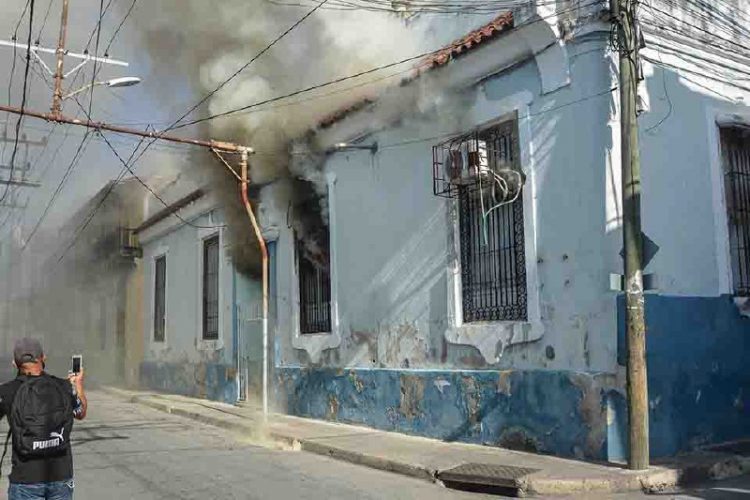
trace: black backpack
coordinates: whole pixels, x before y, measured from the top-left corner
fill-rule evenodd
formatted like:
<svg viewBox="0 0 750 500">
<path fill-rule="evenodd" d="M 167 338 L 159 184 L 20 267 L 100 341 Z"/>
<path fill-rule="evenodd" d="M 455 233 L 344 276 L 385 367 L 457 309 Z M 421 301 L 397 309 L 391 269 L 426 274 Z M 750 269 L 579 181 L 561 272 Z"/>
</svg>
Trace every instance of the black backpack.
<svg viewBox="0 0 750 500">
<path fill-rule="evenodd" d="M 25 458 L 57 456 L 64 454 L 70 446 L 70 439 L 74 418 L 71 390 L 66 391 L 64 385 L 59 380 L 47 375 L 28 378 L 17 391 L 13 401 L 9 418 L 10 430 L 13 436 L 13 444 L 17 453 Z"/>
</svg>

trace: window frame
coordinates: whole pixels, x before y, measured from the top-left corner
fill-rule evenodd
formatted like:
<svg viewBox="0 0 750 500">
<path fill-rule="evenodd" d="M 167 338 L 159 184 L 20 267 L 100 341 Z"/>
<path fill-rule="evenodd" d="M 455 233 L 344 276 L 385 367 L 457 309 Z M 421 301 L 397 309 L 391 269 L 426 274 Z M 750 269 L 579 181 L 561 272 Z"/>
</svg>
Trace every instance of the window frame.
<svg viewBox="0 0 750 500">
<path fill-rule="evenodd" d="M 732 182 L 731 175 L 738 172 L 734 171 L 734 165 L 730 165 L 725 144 L 731 140 L 724 135 L 734 134 L 738 130 L 750 128 L 737 123 L 719 124 L 717 130 L 719 153 L 719 163 L 723 196 L 723 213 L 725 220 L 726 237 L 725 241 L 728 257 L 727 265 L 730 276 L 728 286 L 731 293 L 734 297 L 749 298 L 750 292 L 750 223 L 745 224 L 742 242 L 734 243 L 734 238 L 739 238 L 739 233 L 733 220 L 736 216 L 735 209 L 735 199 L 740 197 L 739 204 L 744 206 L 740 211 L 744 211 L 746 218 L 750 213 L 750 132 L 745 140 L 747 143 L 744 148 L 745 160 L 745 170 L 739 173 L 749 179 L 744 181 L 746 185 L 744 190 Z M 744 191 L 736 197 L 738 189 Z M 737 244 L 742 248 L 734 248 Z M 740 254 L 744 252 L 744 260 Z"/>
<path fill-rule="evenodd" d="M 303 275 L 302 260 L 304 257 L 301 251 L 302 242 L 295 232 L 293 233 L 295 258 L 295 270 L 297 277 L 297 282 L 298 298 L 297 302 L 298 316 L 298 326 L 300 335 L 330 334 L 332 330 L 332 280 L 330 246 L 330 228 L 329 231 L 328 275 L 326 280 L 324 276 L 319 288 L 323 293 L 322 297 L 326 298 L 326 292 L 323 288 L 327 281 L 327 304 L 324 299 L 318 307 L 327 307 L 327 318 L 320 322 L 325 324 L 319 328 L 305 328 L 307 321 L 305 317 L 307 309 L 305 305 L 308 301 L 304 300 L 303 291 L 306 287 L 303 287 Z M 309 267 L 315 267 L 314 263 L 310 262 Z M 322 271 L 317 270 L 321 275 Z"/>
<path fill-rule="evenodd" d="M 167 269 L 168 261 L 166 252 L 153 257 L 153 277 L 152 317 L 152 331 L 151 340 L 153 343 L 162 344 L 166 343 L 167 323 L 167 284 L 168 276 Z M 162 300 L 162 306 L 161 310 L 162 316 L 162 325 L 161 338 L 157 338 L 157 317 L 159 310 L 158 306 L 159 290 L 159 263 L 163 261 L 163 267 Z"/>
<path fill-rule="evenodd" d="M 200 280 L 201 284 L 200 293 L 200 302 L 201 306 L 200 311 L 201 336 L 200 337 L 202 341 L 213 342 L 218 341 L 221 337 L 221 323 L 220 319 L 221 301 L 221 285 L 220 281 L 221 271 L 221 239 L 219 234 L 213 234 L 201 239 L 201 252 L 200 256 L 201 266 Z M 216 331 L 215 335 L 207 336 L 208 323 L 208 319 L 207 305 L 208 249 L 210 245 L 215 245 L 216 249 L 215 282 L 216 291 L 215 295 L 216 307 Z"/>
<path fill-rule="evenodd" d="M 477 193 L 479 186 L 462 186 L 458 188 L 457 201 L 459 262 L 461 278 L 461 310 L 463 322 L 468 324 L 488 322 L 526 322 L 529 316 L 528 291 L 526 264 L 527 254 L 524 223 L 525 214 L 523 189 L 513 203 L 500 207 L 487 217 L 486 226 L 481 213 L 465 214 L 467 210 L 480 208 Z M 477 128 L 467 140 L 481 140 L 492 134 L 496 141 L 510 135 L 509 153 L 504 160 L 509 160 L 510 167 L 523 175 L 520 159 L 520 152 L 518 118 L 515 113 L 487 126 Z M 493 232 L 493 248 L 482 250 L 482 231 Z M 488 253 L 498 252 L 502 257 L 486 259 Z M 502 243 L 503 236 L 512 247 L 498 248 Z M 488 275 L 493 278 L 491 282 L 484 283 L 481 278 Z M 499 285 L 497 281 L 511 283 L 506 287 Z M 507 221 L 499 220 L 507 216 Z M 472 269 L 467 269 L 469 263 Z"/>
<path fill-rule="evenodd" d="M 453 345 L 468 345 L 476 348 L 488 364 L 497 363 L 508 346 L 538 341 L 544 337 L 545 326 L 542 320 L 539 275 L 539 263 L 537 259 L 537 240 L 535 168 L 535 136 L 528 118 L 533 95 L 523 90 L 509 96 L 496 106 L 484 106 L 474 107 L 464 120 L 464 131 L 487 128 L 517 117 L 518 141 L 520 146 L 519 166 L 526 178 L 523 190 L 524 228 L 528 319 L 524 321 L 493 321 L 477 323 L 464 323 L 463 318 L 458 207 L 458 199 L 445 199 L 445 209 L 449 227 L 447 233 L 449 255 L 446 263 L 448 324 L 444 334 L 446 342 Z"/>
</svg>

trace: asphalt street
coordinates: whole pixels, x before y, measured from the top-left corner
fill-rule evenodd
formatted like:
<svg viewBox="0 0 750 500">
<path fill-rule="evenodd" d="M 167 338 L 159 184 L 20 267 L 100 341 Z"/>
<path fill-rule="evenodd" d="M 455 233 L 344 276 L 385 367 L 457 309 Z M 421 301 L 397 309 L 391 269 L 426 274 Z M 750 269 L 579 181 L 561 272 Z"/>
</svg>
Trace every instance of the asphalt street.
<svg viewBox="0 0 750 500">
<path fill-rule="evenodd" d="M 125 401 L 106 394 L 93 392 L 90 396 L 89 418 L 76 424 L 73 436 L 76 491 L 77 500 L 152 499 L 430 499 L 482 500 L 498 496 L 456 491 L 423 481 L 342 462 L 313 454 L 258 445 L 237 434 Z M 680 492 L 651 496 L 635 493 L 606 496 L 616 500 L 661 499 L 750 499 L 750 476 Z M 5 498 L 10 458 L 6 458 L 0 492 L 0 500 Z M 575 500 L 586 500 L 604 497 L 577 495 Z M 0 433 L 6 427 L 4 421 Z"/>
<path fill-rule="evenodd" d="M 366 499 L 470 499 L 489 498 L 483 495 L 452 491 L 431 483 L 349 464 L 308 453 L 273 449 L 244 442 L 241 436 L 220 429 L 123 401 L 102 393 L 91 393 L 89 416 L 85 421 L 77 423 L 73 435 L 76 499 L 89 500 L 135 499 L 139 500 L 166 499 Z M 7 476 L 10 459 L 6 459 L 3 469 L 2 499 L 7 489 Z"/>
</svg>

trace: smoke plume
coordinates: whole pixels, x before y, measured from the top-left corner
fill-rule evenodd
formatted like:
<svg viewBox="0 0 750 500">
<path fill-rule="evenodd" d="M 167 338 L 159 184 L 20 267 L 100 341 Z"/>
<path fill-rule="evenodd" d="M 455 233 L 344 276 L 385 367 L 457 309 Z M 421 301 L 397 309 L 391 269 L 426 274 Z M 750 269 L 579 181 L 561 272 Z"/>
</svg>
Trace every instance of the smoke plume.
<svg viewBox="0 0 750 500">
<path fill-rule="evenodd" d="M 273 189 L 274 207 L 288 213 L 289 223 L 305 243 L 304 248 L 311 254 L 326 252 L 320 226 L 328 223 L 326 182 L 320 170 L 325 149 L 330 145 L 311 142 L 307 136 L 325 116 L 374 95 L 389 82 L 386 78 L 371 85 L 363 78 L 319 91 L 208 122 L 199 133 L 252 146 L 257 153 L 251 157 L 251 178 L 255 186 L 281 182 L 284 186 Z M 399 16 L 380 13 L 320 9 L 282 39 L 219 92 L 215 93 L 193 117 L 221 113 L 404 58 L 424 50 L 426 28 L 407 24 Z M 142 32 L 142 42 L 154 61 L 156 70 L 165 78 L 178 73 L 190 81 L 194 96 L 203 96 L 217 87 L 305 14 L 310 7 L 287 7 L 264 1 L 233 0 L 210 4 L 201 0 L 164 0 L 139 8 L 137 24 Z M 236 182 L 221 172 L 213 183 L 226 200 L 229 223 L 236 249 L 245 252 L 234 256 L 238 263 L 257 260 L 246 217 L 237 203 Z M 404 66 L 391 73 L 401 73 L 411 68 Z M 265 196 L 262 203 L 271 203 Z"/>
</svg>

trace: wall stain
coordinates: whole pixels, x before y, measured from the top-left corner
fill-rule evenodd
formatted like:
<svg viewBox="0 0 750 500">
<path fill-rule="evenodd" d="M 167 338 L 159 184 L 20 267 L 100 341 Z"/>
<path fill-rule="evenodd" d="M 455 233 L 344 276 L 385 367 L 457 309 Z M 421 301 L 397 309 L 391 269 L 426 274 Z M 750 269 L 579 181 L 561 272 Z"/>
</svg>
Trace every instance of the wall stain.
<svg viewBox="0 0 750 500">
<path fill-rule="evenodd" d="M 371 362 L 375 363 L 378 357 L 378 334 L 376 331 L 362 330 L 358 330 L 352 329 L 350 337 L 346 340 L 356 346 L 366 345 L 368 350 L 368 358 Z"/>
<path fill-rule="evenodd" d="M 511 376 L 513 372 L 512 370 L 503 370 L 505 371 L 500 371 L 498 375 L 497 392 L 502 394 L 506 396 L 512 396 L 511 381 Z"/>
<path fill-rule="evenodd" d="M 422 416 L 422 403 L 424 396 L 424 379 L 420 376 L 403 374 L 400 378 L 400 405 L 399 409 L 400 413 L 409 419 L 413 420 Z"/>
<path fill-rule="evenodd" d="M 336 420 L 338 413 L 339 406 L 339 402 L 337 398 L 334 394 L 329 394 L 328 401 L 328 411 L 326 417 L 329 420 Z"/>
<path fill-rule="evenodd" d="M 506 429 L 502 432 L 498 441 L 498 446 L 508 449 L 536 453 L 541 450 L 541 445 L 537 439 L 523 428 L 517 426 Z"/>
<path fill-rule="evenodd" d="M 587 429 L 587 433 L 584 445 L 583 453 L 578 452 L 575 454 L 584 457 L 589 457 L 599 455 L 607 436 L 607 411 L 606 406 L 602 404 L 602 399 L 608 390 L 614 388 L 615 383 L 614 376 L 609 375 L 593 376 L 589 374 L 572 372 L 569 376 L 570 383 L 580 390 L 580 399 L 578 405 L 578 412 Z"/>
<path fill-rule="evenodd" d="M 472 424 L 478 423 L 480 419 L 480 412 L 481 398 L 479 384 L 475 378 L 467 376 L 462 376 L 461 381 L 465 397 L 465 401 L 468 414 L 468 422 Z"/>
<path fill-rule="evenodd" d="M 351 370 L 349 373 L 349 379 L 352 384 L 357 392 L 361 394 L 363 392 L 364 388 L 364 384 L 362 380 L 357 376 L 355 371 Z"/>
</svg>

